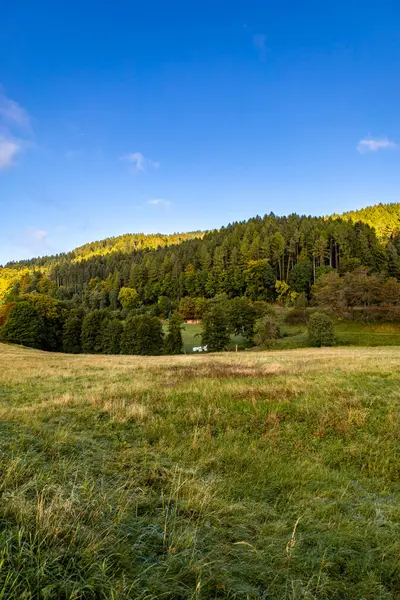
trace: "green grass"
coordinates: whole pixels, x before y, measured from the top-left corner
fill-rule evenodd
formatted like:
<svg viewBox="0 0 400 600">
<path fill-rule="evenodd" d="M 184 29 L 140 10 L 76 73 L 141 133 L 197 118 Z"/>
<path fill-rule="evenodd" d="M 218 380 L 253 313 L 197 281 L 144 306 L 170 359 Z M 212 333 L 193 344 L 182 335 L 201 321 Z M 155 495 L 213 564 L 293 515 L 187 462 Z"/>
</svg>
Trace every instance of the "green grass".
<svg viewBox="0 0 400 600">
<path fill-rule="evenodd" d="M 366 347 L 387 346 L 400 346 L 400 324 L 395 323 L 373 324 L 365 324 L 354 322 L 337 321 L 335 325 L 336 344 L 339 346 L 362 346 Z M 283 337 L 277 341 L 275 347 L 278 349 L 286 349 L 303 348 L 308 346 L 307 333 L 307 327 L 304 325 L 289 325 L 283 324 L 281 328 L 281 333 Z"/>
<path fill-rule="evenodd" d="M 400 428 L 400 348 L 341 348 L 153 358 L 61 355 L 0 345 L 0 599 L 171 599 L 280 599 L 394 600 L 400 597 Z"/>
</svg>

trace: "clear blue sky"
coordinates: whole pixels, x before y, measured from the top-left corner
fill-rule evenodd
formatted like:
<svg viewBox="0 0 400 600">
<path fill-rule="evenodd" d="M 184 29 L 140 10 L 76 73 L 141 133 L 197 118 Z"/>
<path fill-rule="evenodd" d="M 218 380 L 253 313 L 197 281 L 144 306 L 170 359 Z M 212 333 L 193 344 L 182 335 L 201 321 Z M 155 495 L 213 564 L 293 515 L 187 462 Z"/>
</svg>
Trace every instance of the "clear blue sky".
<svg viewBox="0 0 400 600">
<path fill-rule="evenodd" d="M 0 263 L 40 254 L 66 251 L 86 242 L 127 232 L 169 232 L 211 228 L 267 212 L 325 214 L 383 202 L 400 201 L 400 31 L 400 5 L 398 0 L 289 0 L 175 2 L 119 0 L 70 0 L 66 2 L 21 0 L 2 4 L 0 35 Z"/>
</svg>

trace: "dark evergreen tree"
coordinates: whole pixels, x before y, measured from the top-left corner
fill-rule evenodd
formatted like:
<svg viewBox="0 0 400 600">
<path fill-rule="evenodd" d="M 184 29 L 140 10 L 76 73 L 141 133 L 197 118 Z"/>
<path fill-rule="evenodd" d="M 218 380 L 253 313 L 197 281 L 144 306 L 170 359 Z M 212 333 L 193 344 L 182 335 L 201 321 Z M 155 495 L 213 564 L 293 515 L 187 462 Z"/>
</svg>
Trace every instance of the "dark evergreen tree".
<svg viewBox="0 0 400 600">
<path fill-rule="evenodd" d="M 143 315 L 129 316 L 126 322 L 121 341 L 121 353 L 125 354 L 142 355 L 157 355 L 162 354 L 163 349 L 164 337 L 162 325 L 161 321 L 156 317 L 145 314 Z"/>
<path fill-rule="evenodd" d="M 29 301 L 22 301 L 15 304 L 9 312 L 6 322 L 0 330 L 0 336 L 2 340 L 17 344 L 21 344 L 32 348 L 45 349 L 46 343 L 46 326 L 43 318 L 35 307 Z"/>
<path fill-rule="evenodd" d="M 174 313 L 168 321 L 168 332 L 165 341 L 165 353 L 170 355 L 181 354 L 183 349 L 182 326 L 183 321 L 179 313 Z"/>
<path fill-rule="evenodd" d="M 120 320 L 116 318 L 111 318 L 109 319 L 103 319 L 101 327 L 101 340 L 102 352 L 105 354 L 110 354 L 115 355 L 120 353 L 121 347 L 121 342 L 123 331 L 123 326 Z"/>
<path fill-rule="evenodd" d="M 65 322 L 63 330 L 63 348 L 64 352 L 68 353 L 79 354 L 82 350 L 81 336 L 82 328 L 83 315 L 81 311 L 71 310 L 69 315 Z"/>
<path fill-rule="evenodd" d="M 87 313 L 84 318 L 82 324 L 81 338 L 82 352 L 90 354 L 102 352 L 101 327 L 103 319 L 104 319 L 106 314 L 104 310 L 94 310 L 94 311 Z"/>
</svg>

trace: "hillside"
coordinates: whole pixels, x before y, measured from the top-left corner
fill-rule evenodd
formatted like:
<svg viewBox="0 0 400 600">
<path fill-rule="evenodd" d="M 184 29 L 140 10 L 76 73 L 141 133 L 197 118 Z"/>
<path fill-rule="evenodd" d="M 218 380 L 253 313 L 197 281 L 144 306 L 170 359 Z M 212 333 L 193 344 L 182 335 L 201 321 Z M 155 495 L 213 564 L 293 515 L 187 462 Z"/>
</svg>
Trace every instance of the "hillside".
<svg viewBox="0 0 400 600">
<path fill-rule="evenodd" d="M 205 301 L 224 294 L 230 299 L 245 297 L 252 302 L 264 301 L 292 306 L 301 294 L 304 302 L 310 301 L 313 284 L 322 276 L 330 272 L 336 273 L 339 279 L 331 279 L 336 287 L 335 301 L 329 288 L 322 292 L 328 306 L 338 302 L 342 307 L 380 303 L 398 304 L 398 283 L 392 279 L 400 279 L 400 237 L 396 233 L 399 205 L 379 205 L 341 217 L 318 217 L 291 215 L 282 218 L 271 214 L 228 225 L 218 230 L 166 236 L 133 234 L 90 243 L 67 254 L 10 264 L 0 271 L 0 303 L 11 309 L 13 303 L 26 299 L 34 302 L 36 311 L 40 299 L 29 296 L 32 292 L 64 304 L 52 310 L 59 315 L 58 331 L 61 326 L 61 312 L 76 310 L 81 314 L 96 310 L 106 310 L 123 320 L 131 310 L 156 316 L 171 314 L 186 297 L 191 304 L 195 300 Z M 352 283 L 345 299 L 339 299 L 345 274 L 352 274 Z M 379 237 L 372 223 L 381 231 L 391 232 L 390 239 Z M 194 308 L 185 318 L 197 318 Z M 45 319 L 49 316 L 44 304 L 41 309 Z M 0 324 L 7 318 L 0 310 Z M 356 269 L 364 273 L 362 283 Z"/>
<path fill-rule="evenodd" d="M 2 457 L 2 501 L 0 507 L 3 540 L 0 585 L 4 599 L 29 598 L 142 599 L 281 598 L 383 598 L 393 600 L 400 597 L 399 486 L 399 375 L 400 348 L 331 349 L 158 358 L 70 356 L 0 345 L 0 449 Z"/>
<path fill-rule="evenodd" d="M 351 220 L 355 222 L 360 221 L 369 225 L 375 229 L 379 238 L 387 241 L 392 236 L 398 236 L 400 233 L 400 203 L 384 204 L 379 204 L 355 211 L 350 211 L 336 217 L 348 220 Z"/>
</svg>

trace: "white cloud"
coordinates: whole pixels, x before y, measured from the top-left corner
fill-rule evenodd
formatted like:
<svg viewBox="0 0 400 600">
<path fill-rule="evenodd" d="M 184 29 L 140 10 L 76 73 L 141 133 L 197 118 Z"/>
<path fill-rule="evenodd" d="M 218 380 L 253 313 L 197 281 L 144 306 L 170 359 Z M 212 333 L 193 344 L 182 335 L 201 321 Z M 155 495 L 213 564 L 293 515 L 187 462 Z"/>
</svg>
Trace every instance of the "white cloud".
<svg viewBox="0 0 400 600">
<path fill-rule="evenodd" d="M 387 138 L 379 138 L 375 139 L 373 138 L 367 138 L 360 141 L 357 146 L 357 152 L 362 153 L 375 152 L 384 149 L 394 149 L 399 148 L 397 144 Z"/>
<path fill-rule="evenodd" d="M 8 138 L 0 138 L 0 170 L 2 170 L 13 166 L 13 160 L 17 154 L 21 151 L 21 144 L 14 140 Z"/>
<path fill-rule="evenodd" d="M 0 115 L 1 119 L 11 127 L 16 126 L 29 130 L 30 128 L 30 119 L 29 115 L 26 110 L 17 103 L 17 102 L 6 97 L 0 90 Z"/>
<path fill-rule="evenodd" d="M 173 204 L 169 201 L 164 199 L 156 198 L 157 199 L 152 199 L 148 200 L 148 204 L 156 206 L 160 206 L 169 207 Z"/>
<path fill-rule="evenodd" d="M 145 171 L 147 167 L 159 168 L 160 163 L 151 159 L 146 159 L 141 152 L 134 152 L 120 157 L 120 160 L 127 162 L 133 165 L 135 171 Z"/>
<path fill-rule="evenodd" d="M 28 114 L 16 101 L 7 98 L 0 86 L 0 170 L 4 170 L 15 165 L 15 156 L 31 144 L 26 138 L 30 136 L 31 131 L 30 124 L 30 119 Z M 24 139 L 18 139 L 21 135 L 21 130 L 24 130 Z"/>
<path fill-rule="evenodd" d="M 29 230 L 30 233 L 34 239 L 40 242 L 45 241 L 48 235 L 48 234 L 46 231 L 34 228 Z"/>
</svg>

